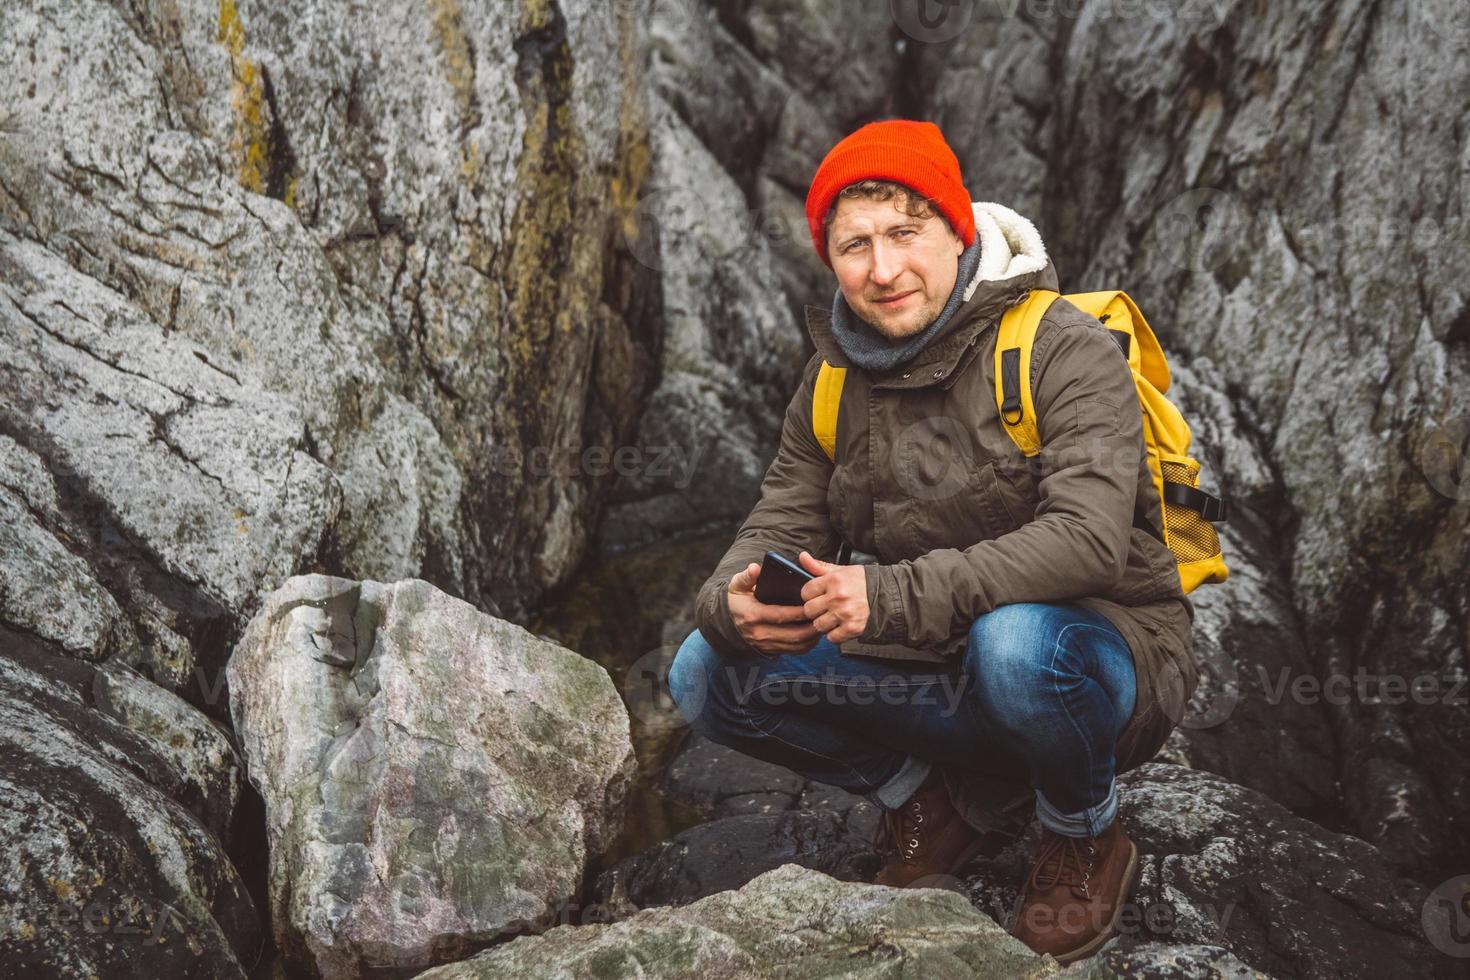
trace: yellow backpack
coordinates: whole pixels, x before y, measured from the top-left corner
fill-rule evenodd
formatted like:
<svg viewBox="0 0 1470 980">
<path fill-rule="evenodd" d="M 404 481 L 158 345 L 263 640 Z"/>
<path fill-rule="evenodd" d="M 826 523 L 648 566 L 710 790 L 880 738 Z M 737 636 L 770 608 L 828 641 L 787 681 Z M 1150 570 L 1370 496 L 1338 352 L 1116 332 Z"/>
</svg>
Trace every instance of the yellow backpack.
<svg viewBox="0 0 1470 980">
<path fill-rule="evenodd" d="M 1165 396 L 1171 381 L 1167 361 L 1157 339 L 1131 298 L 1119 290 L 1066 295 L 1066 300 L 1102 322 L 1120 346 L 1132 370 L 1143 416 L 1143 432 L 1150 472 L 1162 504 L 1165 544 L 1175 554 L 1183 591 L 1188 594 L 1201 584 L 1225 582 L 1228 572 L 1213 523 L 1228 521 L 1227 501 L 1198 488 L 1200 463 L 1189 454 L 1192 433 L 1179 410 Z M 1026 457 L 1036 456 L 1041 449 L 1030 385 L 1030 359 L 1033 342 L 1043 315 L 1060 293 L 1034 289 L 1026 300 L 1006 312 L 1001 321 L 995 351 L 995 396 L 999 414 L 1011 439 Z M 813 394 L 813 429 L 817 440 L 829 457 L 835 460 L 837 414 L 846 370 L 823 362 Z"/>
</svg>

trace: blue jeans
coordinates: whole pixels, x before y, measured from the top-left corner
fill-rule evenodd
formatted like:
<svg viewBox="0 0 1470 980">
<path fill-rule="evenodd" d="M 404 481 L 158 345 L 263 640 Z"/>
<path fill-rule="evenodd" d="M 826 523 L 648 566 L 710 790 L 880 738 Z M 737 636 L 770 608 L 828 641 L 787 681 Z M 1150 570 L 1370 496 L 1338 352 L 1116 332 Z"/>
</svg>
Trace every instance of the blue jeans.
<svg viewBox="0 0 1470 980">
<path fill-rule="evenodd" d="M 863 796 L 884 809 L 897 809 L 922 784 L 933 763 L 1029 779 L 1035 790 L 1038 820 L 1055 832 L 1076 837 L 1100 834 L 1117 814 L 1114 743 L 1134 711 L 1135 675 L 1132 654 L 1124 638 L 1104 616 L 1068 603 L 1019 603 L 1001 606 L 973 622 L 962 662 L 953 664 L 847 656 L 823 637 L 805 654 L 728 657 L 717 653 L 697 630 L 684 641 L 669 671 L 669 689 L 681 715 L 698 734 L 741 752 Z"/>
</svg>

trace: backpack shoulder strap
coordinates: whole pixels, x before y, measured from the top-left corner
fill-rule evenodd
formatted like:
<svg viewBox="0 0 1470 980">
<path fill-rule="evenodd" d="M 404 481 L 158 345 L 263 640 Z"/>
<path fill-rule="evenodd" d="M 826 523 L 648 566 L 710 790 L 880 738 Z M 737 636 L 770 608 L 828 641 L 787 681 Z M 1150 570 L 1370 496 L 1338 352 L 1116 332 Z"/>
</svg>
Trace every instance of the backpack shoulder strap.
<svg viewBox="0 0 1470 980">
<path fill-rule="evenodd" d="M 834 367 L 823 359 L 813 390 L 812 426 L 815 438 L 828 457 L 835 462 L 836 432 L 840 398 L 845 379 L 846 369 Z"/>
<path fill-rule="evenodd" d="M 1030 381 L 1030 367 L 1032 347 L 1042 317 L 1060 294 L 1049 290 L 1033 290 L 1026 300 L 1006 311 L 999 325 L 995 350 L 995 396 L 1000 416 L 1007 434 L 1027 458 L 1040 452 L 1040 440 Z"/>
</svg>

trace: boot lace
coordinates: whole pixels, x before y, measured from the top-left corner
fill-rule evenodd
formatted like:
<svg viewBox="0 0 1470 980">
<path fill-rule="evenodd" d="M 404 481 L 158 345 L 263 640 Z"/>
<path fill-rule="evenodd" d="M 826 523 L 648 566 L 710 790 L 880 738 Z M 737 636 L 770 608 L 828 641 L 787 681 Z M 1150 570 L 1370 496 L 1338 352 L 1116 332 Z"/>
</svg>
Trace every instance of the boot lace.
<svg viewBox="0 0 1470 980">
<path fill-rule="evenodd" d="M 879 827 L 878 850 L 882 853 L 899 855 L 905 863 L 914 863 L 919 857 L 923 849 L 924 834 L 927 812 L 919 799 L 911 799 L 899 810 L 882 812 Z"/>
<path fill-rule="evenodd" d="M 1079 897 L 1090 898 L 1089 886 L 1091 873 L 1097 854 L 1095 839 L 1071 837 L 1047 831 L 1043 836 L 1037 860 L 1031 876 L 1031 883 L 1038 890 L 1058 885 L 1070 886 Z"/>
</svg>

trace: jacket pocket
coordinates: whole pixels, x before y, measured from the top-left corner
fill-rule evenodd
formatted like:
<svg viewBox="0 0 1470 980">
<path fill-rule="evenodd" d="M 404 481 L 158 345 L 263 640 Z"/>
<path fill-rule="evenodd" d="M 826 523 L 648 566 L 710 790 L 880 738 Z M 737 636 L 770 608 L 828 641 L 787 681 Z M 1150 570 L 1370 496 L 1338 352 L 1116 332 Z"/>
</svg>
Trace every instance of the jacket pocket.
<svg viewBox="0 0 1470 980">
<path fill-rule="evenodd" d="M 997 529 L 997 534 L 1006 533 L 1034 520 L 1039 499 L 1034 479 L 1023 458 L 1001 460 L 993 466 L 1000 508 L 996 517 L 1004 522 L 1004 526 Z"/>
</svg>

